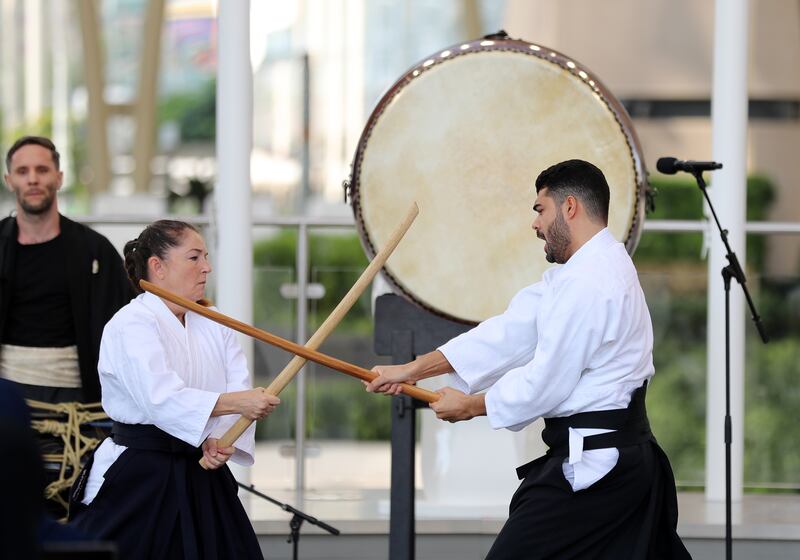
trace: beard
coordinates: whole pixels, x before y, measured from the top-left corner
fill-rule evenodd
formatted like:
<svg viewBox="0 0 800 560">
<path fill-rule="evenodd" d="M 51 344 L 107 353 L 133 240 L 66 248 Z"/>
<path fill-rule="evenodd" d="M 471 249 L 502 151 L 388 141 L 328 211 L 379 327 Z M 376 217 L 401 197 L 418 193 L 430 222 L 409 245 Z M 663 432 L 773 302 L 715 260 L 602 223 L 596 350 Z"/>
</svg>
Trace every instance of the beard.
<svg viewBox="0 0 800 560">
<path fill-rule="evenodd" d="M 55 189 L 46 186 L 44 189 L 45 194 L 38 203 L 29 203 L 21 193 L 17 192 L 17 201 L 20 207 L 26 214 L 33 215 L 39 215 L 47 213 L 52 206 L 55 198 Z"/>
<path fill-rule="evenodd" d="M 571 235 L 565 220 L 560 212 L 558 212 L 555 220 L 548 229 L 546 235 L 538 235 L 546 241 L 545 250 L 545 254 L 546 260 L 550 263 L 564 264 L 567 259 L 568 248 L 571 243 Z"/>
</svg>

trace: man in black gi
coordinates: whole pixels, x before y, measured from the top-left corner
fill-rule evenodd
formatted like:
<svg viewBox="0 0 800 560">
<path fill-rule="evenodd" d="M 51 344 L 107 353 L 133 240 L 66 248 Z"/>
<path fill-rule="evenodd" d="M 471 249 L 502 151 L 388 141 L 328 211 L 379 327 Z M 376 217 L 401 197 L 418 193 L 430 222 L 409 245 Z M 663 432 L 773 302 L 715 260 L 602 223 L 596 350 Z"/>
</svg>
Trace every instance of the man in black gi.
<svg viewBox="0 0 800 560">
<path fill-rule="evenodd" d="M 90 402 L 101 400 L 97 366 L 100 339 L 105 324 L 132 296 L 121 258 L 110 242 L 102 235 L 61 215 L 58 210 L 57 192 L 62 185 L 63 174 L 60 168 L 60 156 L 51 140 L 43 137 L 25 136 L 16 141 L 7 152 L 5 183 L 16 198 L 16 214 L 0 221 L 0 372 L 0 376 L 18 383 L 26 398 L 49 402 L 79 401 Z"/>
</svg>

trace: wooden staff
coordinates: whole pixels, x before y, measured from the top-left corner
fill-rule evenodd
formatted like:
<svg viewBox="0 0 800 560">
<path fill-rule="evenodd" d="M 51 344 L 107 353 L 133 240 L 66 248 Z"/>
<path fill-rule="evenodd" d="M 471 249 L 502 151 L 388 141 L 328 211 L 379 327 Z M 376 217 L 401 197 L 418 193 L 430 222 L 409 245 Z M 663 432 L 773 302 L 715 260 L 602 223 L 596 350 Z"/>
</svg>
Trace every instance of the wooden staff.
<svg viewBox="0 0 800 560">
<path fill-rule="evenodd" d="M 377 374 L 368 370 L 318 352 L 241 322 L 216 311 L 207 308 L 144 280 L 140 280 L 140 285 L 143 289 L 177 305 L 181 306 L 207 318 L 252 337 L 291 352 L 299 356 L 368 382 L 376 378 Z M 434 402 L 439 398 L 439 394 L 406 384 L 402 384 L 404 393 L 429 403 Z M 281 390 L 291 380 L 291 376 L 283 376 L 289 365 L 282 374 L 270 385 L 271 389 L 283 375 Z"/>
<path fill-rule="evenodd" d="M 419 209 L 416 203 L 412 203 L 406 216 L 394 231 L 385 245 L 374 257 L 360 277 L 305 345 L 307 349 L 315 350 L 322 344 L 371 283 L 375 276 L 382 268 L 418 215 Z M 307 361 L 305 358 L 296 355 L 266 389 L 267 393 L 277 396 L 291 381 Z M 254 421 L 240 415 L 233 426 L 220 438 L 218 446 L 227 447 L 235 443 Z M 208 468 L 203 457 L 199 462 L 203 467 Z"/>
<path fill-rule="evenodd" d="M 139 284 L 143 289 L 168 301 L 192 311 L 209 319 L 256 339 L 300 356 L 306 359 L 353 377 L 369 382 L 378 377 L 376 373 L 358 366 L 305 347 L 268 332 L 246 324 L 242 322 L 196 303 L 155 285 L 145 280 L 140 280 Z M 429 403 L 436 402 L 441 396 L 437 393 L 402 383 L 403 393 Z"/>
</svg>

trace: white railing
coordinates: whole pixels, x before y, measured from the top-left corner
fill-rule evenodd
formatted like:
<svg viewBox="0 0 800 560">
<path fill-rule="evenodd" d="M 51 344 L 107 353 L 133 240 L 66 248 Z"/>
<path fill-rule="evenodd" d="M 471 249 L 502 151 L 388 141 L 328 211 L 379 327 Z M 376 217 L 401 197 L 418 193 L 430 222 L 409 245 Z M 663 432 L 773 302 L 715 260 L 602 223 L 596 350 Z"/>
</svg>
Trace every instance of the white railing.
<svg viewBox="0 0 800 560">
<path fill-rule="evenodd" d="M 297 317 L 296 340 L 299 344 L 304 344 L 308 337 L 307 329 L 308 321 L 308 278 L 299 271 L 308 270 L 308 228 L 352 228 L 356 225 L 353 216 L 338 217 L 274 216 L 265 218 L 254 218 L 251 224 L 255 227 L 290 227 L 297 228 L 298 234 L 296 251 L 295 276 L 297 280 Z M 305 445 L 306 417 L 306 377 L 302 370 L 296 379 L 295 458 L 295 489 L 305 488 L 305 467 L 306 449 Z M 711 223 L 703 220 L 646 220 L 644 224 L 644 232 L 678 233 L 695 232 L 701 233 L 709 230 Z M 153 221 L 153 216 L 75 216 L 75 220 L 90 226 L 101 226 L 144 225 Z M 800 223 L 790 222 L 748 222 L 745 227 L 748 234 L 800 234 Z M 165 216 L 164 219 L 174 219 L 186 221 L 203 228 L 213 227 L 215 223 L 206 216 Z"/>
</svg>

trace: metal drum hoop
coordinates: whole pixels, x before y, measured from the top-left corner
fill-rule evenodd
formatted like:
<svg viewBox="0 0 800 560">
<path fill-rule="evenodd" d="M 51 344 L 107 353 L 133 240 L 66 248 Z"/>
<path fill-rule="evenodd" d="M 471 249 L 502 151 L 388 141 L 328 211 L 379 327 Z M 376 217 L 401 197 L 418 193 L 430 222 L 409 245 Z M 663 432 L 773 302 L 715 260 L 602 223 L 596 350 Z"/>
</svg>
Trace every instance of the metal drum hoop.
<svg viewBox="0 0 800 560">
<path fill-rule="evenodd" d="M 635 180 L 635 204 L 629 228 L 623 242 L 629 254 L 633 254 L 641 236 L 647 189 L 647 172 L 645 168 L 641 147 L 630 118 L 622 105 L 594 73 L 575 60 L 551 48 L 518 39 L 512 39 L 501 33 L 454 45 L 435 53 L 414 65 L 393 84 L 382 97 L 368 119 L 359 140 L 352 164 L 350 180 L 345 182 L 346 195 L 350 198 L 360 239 L 369 258 L 373 258 L 379 250 L 366 227 L 360 190 L 362 169 L 365 151 L 377 123 L 397 95 L 415 80 L 440 66 L 460 57 L 476 53 L 506 51 L 527 55 L 557 66 L 575 76 L 601 100 L 615 119 L 626 141 Z M 384 275 L 395 291 L 411 302 L 437 315 L 463 323 L 472 324 L 476 323 L 435 308 L 418 297 L 406 287 L 402 279 L 388 268 L 384 268 Z"/>
</svg>

